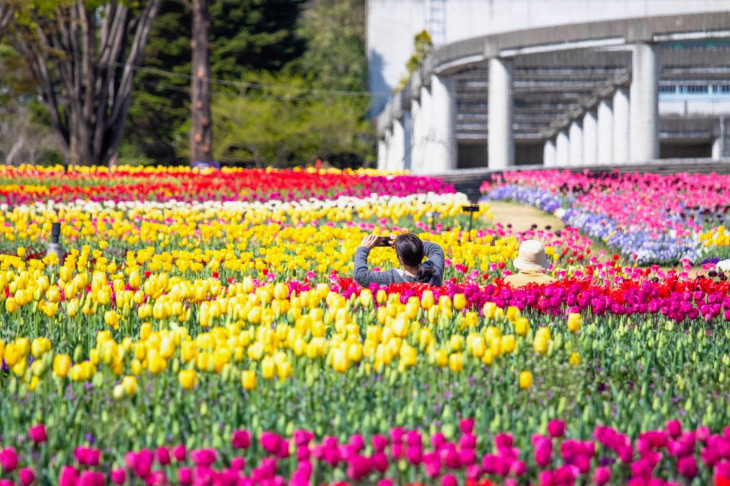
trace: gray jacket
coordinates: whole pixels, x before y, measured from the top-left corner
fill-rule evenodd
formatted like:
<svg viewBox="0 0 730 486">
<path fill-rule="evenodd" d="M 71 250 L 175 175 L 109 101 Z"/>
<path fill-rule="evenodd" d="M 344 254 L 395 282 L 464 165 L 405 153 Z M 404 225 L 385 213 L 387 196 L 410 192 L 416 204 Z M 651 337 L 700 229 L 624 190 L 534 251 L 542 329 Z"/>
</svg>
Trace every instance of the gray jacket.
<svg viewBox="0 0 730 486">
<path fill-rule="evenodd" d="M 354 272 L 353 277 L 355 281 L 363 287 L 368 287 L 370 283 L 375 283 L 386 286 L 394 283 L 415 282 L 419 282 L 416 278 L 407 274 L 402 269 L 391 269 L 383 271 L 368 271 L 367 260 L 370 250 L 361 246 L 356 251 L 354 263 Z M 431 265 L 435 268 L 435 272 L 431 280 L 426 283 L 436 286 L 443 286 L 444 261 L 445 259 L 443 250 L 439 245 L 429 242 L 423 241 L 424 251 L 429 260 L 422 265 Z"/>
</svg>

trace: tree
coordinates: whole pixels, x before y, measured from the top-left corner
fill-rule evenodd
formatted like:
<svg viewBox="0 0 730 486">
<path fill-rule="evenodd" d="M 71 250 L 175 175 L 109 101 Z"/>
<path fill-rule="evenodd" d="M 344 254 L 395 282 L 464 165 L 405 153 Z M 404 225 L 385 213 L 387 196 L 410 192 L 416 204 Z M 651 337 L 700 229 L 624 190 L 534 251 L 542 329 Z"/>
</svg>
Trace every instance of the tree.
<svg viewBox="0 0 730 486">
<path fill-rule="evenodd" d="M 17 165 L 21 163 L 41 164 L 62 162 L 63 158 L 58 148 L 57 139 L 47 119 L 45 110 L 37 98 L 37 93 L 27 66 L 20 54 L 5 42 L 0 41 L 0 161 L 8 165 Z"/>
<path fill-rule="evenodd" d="M 282 167 L 314 162 L 317 158 L 327 159 L 336 154 L 350 153 L 360 160 L 371 150 L 366 137 L 361 136 L 369 131 L 369 123 L 362 118 L 360 109 L 347 97 L 329 96 L 312 87 L 311 82 L 300 76 L 282 74 L 272 75 L 257 75 L 260 84 L 238 95 L 220 95 L 214 99 L 213 106 L 216 158 L 225 161 L 249 161 L 260 167 L 271 165 Z"/>
<path fill-rule="evenodd" d="M 304 12 L 299 30 L 300 36 L 306 41 L 306 48 L 302 56 L 292 64 L 299 71 L 311 75 L 318 86 L 332 90 L 343 90 L 361 92 L 368 92 L 367 72 L 365 0 L 319 0 L 313 7 Z M 367 104 L 367 97 L 360 98 Z"/>
<path fill-rule="evenodd" d="M 10 3 L 6 1 L 2 1 L 4 2 L 0 2 L 0 36 L 2 36 L 5 30 L 13 16 L 13 12 Z"/>
<path fill-rule="evenodd" d="M 136 78 L 128 128 L 125 132 L 125 142 L 139 147 L 145 155 L 160 163 L 182 162 L 190 158 L 190 82 L 187 78 L 192 71 L 192 51 L 191 46 L 192 16 L 186 0 L 163 0 L 145 52 L 144 68 Z M 210 32 L 211 78 L 233 82 L 240 81 L 247 72 L 277 72 L 301 55 L 305 46 L 295 27 L 300 16 L 302 0 L 209 0 Z M 217 84 L 210 87 L 214 94 L 232 92 L 237 93 L 236 89 Z"/>
<path fill-rule="evenodd" d="M 192 11 L 193 9 L 192 52 L 191 101 L 191 114 L 192 128 L 190 134 L 191 143 L 190 160 L 191 164 L 198 161 L 205 162 L 213 160 L 212 154 L 213 128 L 211 121 L 211 99 L 210 62 L 210 22 L 208 0 L 193 0 Z"/>
<path fill-rule="evenodd" d="M 131 149 L 159 164 L 172 164 L 183 163 L 189 159 L 189 153 L 178 155 L 176 147 L 181 126 L 187 121 L 190 115 L 190 102 L 191 40 L 188 33 L 192 31 L 192 21 L 189 9 L 179 0 L 163 0 L 154 23 L 145 51 L 143 68 L 136 75 L 131 105 L 122 146 L 125 152 Z M 189 132 L 183 135 L 189 138 Z"/>
<path fill-rule="evenodd" d="M 105 165 L 112 159 L 118 148 L 131 99 L 135 69 L 141 62 L 152 24 L 162 0 L 148 0 L 133 3 L 119 0 L 102 1 L 66 0 L 47 13 L 40 10 L 28 12 L 29 22 L 13 22 L 10 32 L 12 43 L 25 59 L 40 90 L 43 101 L 49 113 L 51 124 L 58 135 L 70 162 L 79 165 Z"/>
</svg>

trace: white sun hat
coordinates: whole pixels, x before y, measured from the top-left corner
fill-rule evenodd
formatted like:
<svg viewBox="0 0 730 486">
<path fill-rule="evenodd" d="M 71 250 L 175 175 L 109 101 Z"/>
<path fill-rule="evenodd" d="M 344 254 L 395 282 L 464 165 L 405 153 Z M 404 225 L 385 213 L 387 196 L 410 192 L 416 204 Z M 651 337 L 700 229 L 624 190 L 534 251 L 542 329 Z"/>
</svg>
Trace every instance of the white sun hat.
<svg viewBox="0 0 730 486">
<path fill-rule="evenodd" d="M 527 240 L 521 243 L 518 256 L 513 263 L 514 267 L 520 270 L 537 270 L 535 271 L 547 270 L 550 266 L 545 254 L 545 249 L 544 244 L 536 240 Z"/>
</svg>

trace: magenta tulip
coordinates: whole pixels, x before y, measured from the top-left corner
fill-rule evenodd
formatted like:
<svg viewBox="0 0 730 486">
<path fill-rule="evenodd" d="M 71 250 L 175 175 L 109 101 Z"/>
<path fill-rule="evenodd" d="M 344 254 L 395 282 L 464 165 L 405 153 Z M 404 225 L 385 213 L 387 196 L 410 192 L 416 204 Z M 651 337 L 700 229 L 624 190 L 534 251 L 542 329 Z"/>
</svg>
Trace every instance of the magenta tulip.
<svg viewBox="0 0 730 486">
<path fill-rule="evenodd" d="M 458 482 L 456 477 L 453 475 L 449 474 L 442 476 L 442 480 L 441 482 L 442 486 L 458 486 Z"/>
<path fill-rule="evenodd" d="M 593 479 L 593 483 L 597 486 L 602 486 L 606 484 L 610 481 L 611 477 L 611 472 L 610 468 L 603 466 L 598 466 L 594 471 Z"/>
<path fill-rule="evenodd" d="M 185 445 L 179 445 L 175 447 L 174 447 L 172 451 L 173 456 L 177 462 L 182 462 L 186 461 L 187 455 L 187 450 Z"/>
<path fill-rule="evenodd" d="M 686 478 L 690 479 L 696 476 L 698 472 L 696 460 L 695 460 L 694 456 L 686 456 L 680 458 L 677 462 L 677 469 L 680 474 Z"/>
<path fill-rule="evenodd" d="M 126 481 L 126 471 L 122 468 L 118 468 L 113 470 L 112 471 L 110 477 L 112 482 L 117 485 L 124 484 Z"/>
<path fill-rule="evenodd" d="M 547 429 L 550 436 L 554 438 L 558 438 L 563 436 L 565 432 L 565 422 L 561 420 L 553 420 L 548 423 Z"/>
<path fill-rule="evenodd" d="M 233 432 L 232 441 L 232 446 L 236 449 L 247 449 L 250 445 L 250 432 L 247 430 L 237 430 Z"/>
<path fill-rule="evenodd" d="M 28 434 L 30 439 L 37 444 L 45 442 L 47 440 L 47 436 L 45 426 L 42 424 L 41 424 L 30 427 Z"/>
<path fill-rule="evenodd" d="M 22 486 L 30 486 L 35 480 L 35 474 L 32 468 L 27 467 L 20 470 L 19 473 L 19 479 Z"/>
<path fill-rule="evenodd" d="M 79 478 L 77 470 L 73 467 L 69 466 L 64 466 L 61 470 L 59 478 L 59 486 L 75 486 L 77 483 Z"/>
<path fill-rule="evenodd" d="M 0 466 L 2 466 L 2 470 L 7 473 L 11 473 L 17 468 L 18 460 L 16 449 L 9 447 L 0 452 Z"/>
</svg>

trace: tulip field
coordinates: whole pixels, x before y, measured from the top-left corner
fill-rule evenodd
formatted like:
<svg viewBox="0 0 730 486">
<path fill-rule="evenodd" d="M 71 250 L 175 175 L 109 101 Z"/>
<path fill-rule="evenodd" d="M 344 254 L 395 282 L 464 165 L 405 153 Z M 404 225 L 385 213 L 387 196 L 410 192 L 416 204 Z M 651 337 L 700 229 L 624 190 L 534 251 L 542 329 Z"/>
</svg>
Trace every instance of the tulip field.
<svg viewBox="0 0 730 486">
<path fill-rule="evenodd" d="M 507 199 L 534 206 L 557 216 L 567 224 L 604 243 L 630 260 L 643 264 L 653 263 L 670 264 L 686 260 L 692 263 L 714 262 L 730 257 L 730 175 L 678 174 L 669 176 L 653 174 L 590 173 L 574 174 L 567 170 L 506 172 L 502 181 L 485 181 L 482 188 L 488 199 L 497 200 Z"/>
<path fill-rule="evenodd" d="M 0 486 L 29 485 L 368 485 L 730 485 L 730 281 L 714 263 L 730 254 L 727 226 L 730 180 L 715 176 L 598 175 L 549 172 L 508 173 L 502 181 L 488 181 L 471 230 L 466 197 L 438 179 L 367 171 L 140 168 L 91 169 L 0 166 Z M 443 288 L 411 283 L 362 288 L 352 280 L 354 253 L 365 235 L 408 232 L 441 245 L 447 257 Z M 544 242 L 555 283 L 514 289 L 504 284 L 521 241 L 534 238 Z M 521 233 L 491 221 L 488 199 L 511 199 L 559 214 L 566 229 L 536 228 Z M 392 249 L 376 248 L 369 255 L 371 269 L 399 266 Z M 54 222 L 60 223 L 63 258 L 45 252 Z M 616 254 L 594 249 L 592 238 L 601 241 Z M 678 270 L 658 264 L 682 264 Z"/>
</svg>

